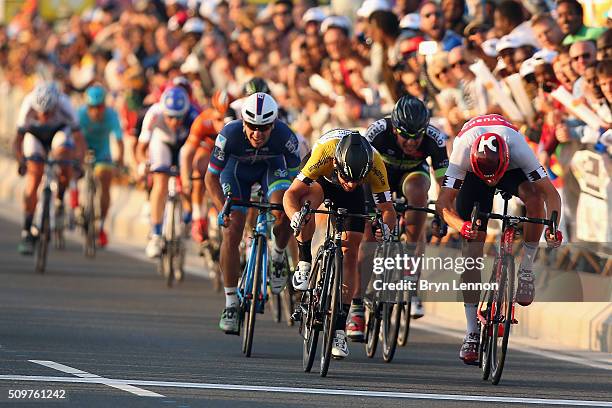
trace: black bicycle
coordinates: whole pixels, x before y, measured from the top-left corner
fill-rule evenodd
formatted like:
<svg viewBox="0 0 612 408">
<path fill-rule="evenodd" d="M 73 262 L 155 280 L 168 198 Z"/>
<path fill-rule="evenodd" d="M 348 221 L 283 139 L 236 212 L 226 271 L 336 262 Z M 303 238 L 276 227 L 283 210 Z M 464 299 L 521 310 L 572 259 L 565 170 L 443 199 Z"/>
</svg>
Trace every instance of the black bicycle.
<svg viewBox="0 0 612 408">
<path fill-rule="evenodd" d="M 482 369 L 482 377 L 485 381 L 491 376 L 492 384 L 497 385 L 500 381 L 507 352 L 507 347 L 512 324 L 519 324 L 514 315 L 515 295 L 514 291 L 515 273 L 515 266 L 512 248 L 515 237 L 516 228 L 519 223 L 529 223 L 540 224 L 548 226 L 553 234 L 557 232 L 557 212 L 553 211 L 550 219 L 546 219 L 507 215 L 508 202 L 513 196 L 503 191 L 501 195 L 504 201 L 504 207 L 503 214 L 488 213 L 479 211 L 479 202 L 475 203 L 471 216 L 472 225 L 476 225 L 478 218 L 502 220 L 502 229 L 499 254 L 495 260 L 489 283 L 494 284 L 491 289 L 486 291 L 483 300 L 478 307 L 478 316 L 481 326 L 481 334 L 479 350 L 479 365 Z"/>
<path fill-rule="evenodd" d="M 367 219 L 373 221 L 374 216 L 359 214 L 349 214 L 345 208 L 332 209 L 332 202 L 328 198 L 323 203 L 327 210 L 311 209 L 308 200 L 302 207 L 300 211 L 300 226 L 304 222 L 309 214 L 324 214 L 328 216 L 324 243 L 318 249 L 308 281 L 308 289 L 303 292 L 297 312 L 297 316 L 300 322 L 299 331 L 303 338 L 303 368 L 305 372 L 310 372 L 314 361 L 318 341 L 319 333 L 323 331 L 323 343 L 320 356 L 320 375 L 324 378 L 327 374 L 331 358 L 331 353 L 335 330 L 336 321 L 342 307 L 341 293 L 343 269 L 342 234 L 344 230 L 344 220 L 350 217 Z M 295 232 L 295 236 L 299 235 L 300 227 Z"/>
</svg>

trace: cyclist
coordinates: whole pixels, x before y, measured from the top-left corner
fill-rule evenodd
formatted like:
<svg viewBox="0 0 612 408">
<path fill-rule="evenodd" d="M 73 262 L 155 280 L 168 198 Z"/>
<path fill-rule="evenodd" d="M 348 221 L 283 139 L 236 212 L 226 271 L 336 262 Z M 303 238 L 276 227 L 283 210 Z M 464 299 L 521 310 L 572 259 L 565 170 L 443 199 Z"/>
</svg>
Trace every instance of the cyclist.
<svg viewBox="0 0 612 408">
<path fill-rule="evenodd" d="M 386 169 L 382 157 L 359 132 L 343 129 L 335 129 L 324 134 L 316 143 L 309 158 L 285 195 L 284 200 L 284 207 L 294 229 L 298 226 L 299 210 L 306 200 L 310 201 L 313 208 L 317 208 L 326 199 L 330 199 L 336 208 L 346 208 L 349 213 L 365 214 L 365 198 L 362 184 L 366 183 L 370 186 L 376 206 L 381 210 L 384 223 L 378 235 L 388 236 L 395 223 L 396 216 L 391 202 Z M 350 299 L 360 279 L 357 263 L 358 248 L 364 233 L 365 223 L 363 219 L 347 219 L 345 237 L 346 245 L 343 249 L 344 257 L 343 272 L 343 299 Z M 306 290 L 312 262 L 311 241 L 315 231 L 315 221 L 311 218 L 304 226 L 298 237 L 299 261 L 292 282 L 296 290 Z M 345 358 L 349 353 L 346 339 L 345 326 L 350 304 L 343 304 L 342 311 L 338 317 L 332 353 L 335 358 Z"/>
<path fill-rule="evenodd" d="M 253 183 L 259 183 L 271 203 L 282 203 L 282 197 L 299 165 L 298 144 L 296 137 L 286 124 L 277 119 L 278 109 L 276 102 L 270 95 L 263 93 L 256 93 L 246 98 L 241 111 L 243 119 L 230 122 L 224 127 L 216 138 L 215 145 L 205 177 L 206 187 L 210 192 L 215 206 L 219 212 L 219 225 L 224 226 L 221 250 L 220 265 L 223 273 L 226 302 L 221 318 L 219 326 L 226 334 L 238 334 L 239 326 L 237 287 L 241 259 L 236 255 L 243 235 L 246 215 L 245 208 L 232 207 L 231 217 L 223 217 L 221 212 L 225 199 L 224 195 L 229 193 L 237 200 L 249 200 Z M 274 211 L 275 223 L 273 228 L 274 244 L 271 253 L 272 264 L 270 282 L 273 293 L 280 293 L 287 281 L 282 272 L 285 263 L 284 252 L 290 235 L 289 220 L 282 212 Z"/>
<path fill-rule="evenodd" d="M 19 174 L 26 177 L 26 185 L 24 191 L 24 223 L 22 232 L 21 242 L 18 249 L 21 254 L 29 255 L 33 254 L 35 240 L 31 230 L 38 197 L 37 193 L 42 177 L 44 169 L 44 161 L 49 154 L 56 160 L 62 161 L 59 175 L 55 219 L 56 225 L 61 225 L 63 221 L 64 210 L 63 199 L 67 185 L 72 176 L 72 160 L 76 158 L 82 158 L 82 147 L 83 143 L 75 113 L 67 96 L 60 92 L 56 84 L 52 82 L 43 82 L 36 86 L 34 90 L 24 98 L 18 114 L 17 123 L 17 133 L 13 143 L 14 153 L 19 165 Z"/>
<path fill-rule="evenodd" d="M 100 184 L 100 206 L 101 216 L 99 228 L 98 243 L 100 247 L 105 247 L 108 242 L 104 227 L 105 220 L 110 204 L 110 188 L 113 175 L 113 163 L 111 154 L 110 139 L 111 132 L 117 141 L 118 151 L 117 165 L 122 166 L 123 160 L 123 134 L 118 113 L 112 108 L 105 104 L 106 91 L 100 84 L 88 87 L 85 93 L 86 104 L 78 110 L 79 123 L 89 149 L 93 150 L 95 154 L 95 174 Z"/>
<path fill-rule="evenodd" d="M 145 116 L 142 131 L 139 137 L 137 149 L 137 158 L 141 166 L 147 162 L 146 153 L 148 148 L 148 160 L 153 177 L 153 184 L 150 197 L 152 234 L 146 248 L 146 253 L 149 258 L 155 258 L 161 255 L 163 241 L 161 237 L 163 216 L 166 201 L 169 175 L 169 171 L 173 165 L 178 166 L 179 153 L 188 135 L 190 127 L 197 112 L 191 105 L 186 91 L 180 87 L 170 87 L 164 91 L 159 102 L 151 107 Z M 188 224 L 192 220 L 190 211 L 185 211 L 183 217 L 184 224 Z M 189 202 L 184 202 L 184 208 L 189 208 Z"/>
<path fill-rule="evenodd" d="M 203 111 L 197 116 L 192 125 L 185 145 L 181 151 L 181 176 L 183 180 L 190 180 L 193 175 L 193 188 L 190 183 L 185 182 L 184 191 L 188 196 L 191 191 L 193 213 L 192 236 L 196 242 L 200 243 L 206 240 L 208 236 L 208 220 L 207 213 L 203 207 L 206 189 L 203 181 L 217 134 L 221 131 L 225 124 L 225 118 L 232 97 L 224 90 L 218 90 L 212 95 L 211 102 L 212 107 Z M 198 170 L 193 172 L 194 167 Z"/>
<path fill-rule="evenodd" d="M 380 153 L 387 169 L 391 192 L 398 197 L 405 197 L 408 204 L 419 207 L 426 207 L 430 185 L 430 170 L 426 158 L 431 157 L 436 180 L 440 185 L 448 164 L 446 145 L 447 136 L 429 123 L 431 114 L 422 101 L 413 96 L 407 95 L 400 98 L 394 107 L 391 116 L 376 121 L 367 129 L 365 137 Z M 423 231 L 427 213 L 412 211 L 406 211 L 404 218 L 406 225 L 407 242 L 416 244 L 416 253 L 421 254 L 424 250 L 424 238 Z M 347 327 L 347 335 L 354 340 L 362 340 L 364 331 L 364 311 L 360 293 L 354 295 L 358 304 L 353 303 Z M 413 296 L 410 310 L 413 318 L 421 318 L 424 314 L 422 303 L 417 296 Z M 372 240 L 371 235 L 366 233 L 364 240 Z"/>
<path fill-rule="evenodd" d="M 491 212 L 495 188 L 519 197 L 525 205 L 528 217 L 548 218 L 553 210 L 561 215 L 561 201 L 558 193 L 523 136 L 514 126 L 501 115 L 490 114 L 476 117 L 465 123 L 454 141 L 450 161 L 437 202 L 436 208 L 447 224 L 459 231 L 470 244 L 463 246 L 462 256 L 474 258 L 482 257 L 487 225 L 485 219 L 480 219 L 478 225 L 474 225 L 469 221 L 474 202 L 478 201 L 482 212 Z M 533 269 L 533 262 L 544 226 L 533 224 L 525 224 L 523 254 L 519 268 L 516 301 L 524 307 L 532 303 L 535 293 Z M 467 364 L 474 364 L 478 358 L 479 330 L 477 311 L 480 291 L 463 291 L 467 329 L 460 351 L 460 358 Z M 461 278 L 465 282 L 480 282 L 480 269 L 467 269 Z M 547 229 L 545 236 L 547 243 L 553 247 L 560 245 L 562 238 L 560 230 L 553 236 Z"/>
</svg>

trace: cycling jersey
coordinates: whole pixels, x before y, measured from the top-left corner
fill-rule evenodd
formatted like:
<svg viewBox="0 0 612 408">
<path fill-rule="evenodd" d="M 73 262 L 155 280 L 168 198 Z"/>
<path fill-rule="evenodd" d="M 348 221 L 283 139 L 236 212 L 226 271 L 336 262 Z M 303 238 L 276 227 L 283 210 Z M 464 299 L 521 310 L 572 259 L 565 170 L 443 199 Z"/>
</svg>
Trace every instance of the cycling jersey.
<svg viewBox="0 0 612 408">
<path fill-rule="evenodd" d="M 121 125 L 119 120 L 119 116 L 115 110 L 109 107 L 106 107 L 101 121 L 92 121 L 87 113 L 88 107 L 83 105 L 78 112 L 79 123 L 88 146 L 88 148 L 94 150 L 96 163 L 112 163 L 110 140 L 111 132 L 117 141 L 121 141 L 123 136 Z"/>
<path fill-rule="evenodd" d="M 59 125 L 69 126 L 71 131 L 79 130 L 78 119 L 71 104 L 70 99 L 64 94 L 60 94 L 57 105 L 45 125 L 52 127 L 56 127 Z M 32 104 L 34 97 L 34 93 L 29 93 L 23 100 L 18 115 L 16 124 L 18 129 L 22 128 L 29 125 L 38 123 L 37 118 L 37 112 L 33 109 Z"/>
<path fill-rule="evenodd" d="M 513 125 L 500 115 L 491 114 L 477 117 L 472 119 L 465 124 L 455 139 L 448 169 L 444 177 L 443 186 L 455 189 L 460 189 L 467 174 L 472 172 L 470 159 L 471 149 L 474 142 L 480 135 L 492 132 L 501 135 L 508 146 L 510 159 L 508 170 L 520 169 L 529 181 L 533 182 L 548 176 L 545 170 L 541 165 L 522 134 Z"/>
<path fill-rule="evenodd" d="M 237 200 L 248 200 L 251 195 L 251 187 L 258 182 L 269 198 L 274 191 L 285 190 L 289 187 L 291 177 L 295 176 L 300 162 L 298 154 L 299 148 L 297 138 L 288 126 L 283 122 L 276 120 L 268 141 L 265 145 L 257 149 L 252 146 L 244 134 L 242 120 L 236 120 L 227 124 L 219 133 L 215 141 L 215 146 L 207 169 L 213 174 L 220 175 L 220 181 L 224 194 L 231 193 Z"/>
<path fill-rule="evenodd" d="M 216 110 L 209 108 L 200 113 L 196 118 L 191 126 L 187 143 L 194 147 L 203 147 L 209 154 L 214 147 L 214 143 L 217 133 L 213 123 L 213 118 L 216 117 Z"/>
<path fill-rule="evenodd" d="M 427 157 L 431 157 L 433 167 L 436 178 L 444 176 L 448 165 L 448 158 L 446 150 L 446 145 L 447 135 L 443 133 L 435 127 L 431 125 L 428 126 L 426 137 L 423 138 L 421 143 L 414 153 L 406 154 L 397 143 L 393 130 L 390 118 L 384 118 L 375 122 L 367 129 L 365 137 L 379 152 L 388 170 L 406 171 L 419 167 L 426 162 Z"/>
<path fill-rule="evenodd" d="M 153 129 L 160 125 L 160 121 L 163 122 L 163 108 L 160 103 L 154 103 L 147 111 L 144 117 L 138 141 L 142 143 L 148 143 L 151 139 Z M 193 105 L 190 105 L 189 111 L 185 114 L 181 128 L 181 132 L 177 136 L 177 140 L 182 145 L 187 137 L 189 130 L 199 113 Z"/>
<path fill-rule="evenodd" d="M 338 184 L 333 164 L 336 148 L 340 140 L 346 135 L 350 134 L 351 130 L 339 129 L 335 129 L 326 133 L 315 143 L 310 157 L 298 175 L 298 179 L 308 185 L 315 181 L 321 177 L 334 184 Z M 366 182 L 371 188 L 375 202 L 379 203 L 390 201 L 390 196 L 389 187 L 385 165 L 381 156 L 377 150 L 373 148 L 373 164 L 371 169 L 366 178 Z"/>
</svg>

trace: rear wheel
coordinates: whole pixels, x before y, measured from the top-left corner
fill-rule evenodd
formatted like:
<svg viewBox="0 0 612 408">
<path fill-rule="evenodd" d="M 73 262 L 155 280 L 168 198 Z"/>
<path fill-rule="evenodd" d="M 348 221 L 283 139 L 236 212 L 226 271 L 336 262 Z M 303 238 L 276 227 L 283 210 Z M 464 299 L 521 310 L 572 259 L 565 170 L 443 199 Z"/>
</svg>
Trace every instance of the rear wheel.
<svg viewBox="0 0 612 408">
<path fill-rule="evenodd" d="M 38 238 L 36 252 L 35 268 L 36 272 L 43 274 L 45 271 L 48 253 L 48 245 L 50 238 L 50 211 L 51 191 L 48 187 L 43 190 L 43 203 L 41 221 Z"/>
</svg>

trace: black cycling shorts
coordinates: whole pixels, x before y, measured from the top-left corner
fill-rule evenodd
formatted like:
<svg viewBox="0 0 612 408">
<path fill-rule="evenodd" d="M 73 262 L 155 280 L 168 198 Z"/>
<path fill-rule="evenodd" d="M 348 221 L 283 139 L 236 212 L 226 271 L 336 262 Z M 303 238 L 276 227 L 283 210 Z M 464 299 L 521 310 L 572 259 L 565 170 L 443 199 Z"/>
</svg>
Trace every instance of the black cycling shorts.
<svg viewBox="0 0 612 408">
<path fill-rule="evenodd" d="M 480 211 L 485 212 L 491 212 L 492 208 L 495 191 L 498 189 L 518 197 L 518 189 L 519 185 L 528 180 L 521 169 L 513 169 L 506 172 L 497 185 L 493 187 L 489 187 L 472 172 L 467 173 L 456 199 L 456 209 L 459 216 L 465 220 L 470 220 L 472 210 L 475 202 L 480 202 Z M 481 225 L 479 230 L 486 231 L 487 227 L 487 221 L 481 218 Z"/>
<path fill-rule="evenodd" d="M 363 186 L 358 186 L 355 190 L 348 192 L 346 191 L 339 185 L 334 184 L 321 176 L 317 181 L 322 187 L 324 194 L 324 198 L 332 200 L 332 206 L 334 209 L 341 208 L 346 208 L 348 213 L 357 214 L 365 214 L 365 199 Z M 344 226 L 345 231 L 350 231 L 364 233 L 365 221 L 363 218 L 357 218 L 351 217 L 347 219 L 346 218 Z"/>
</svg>

